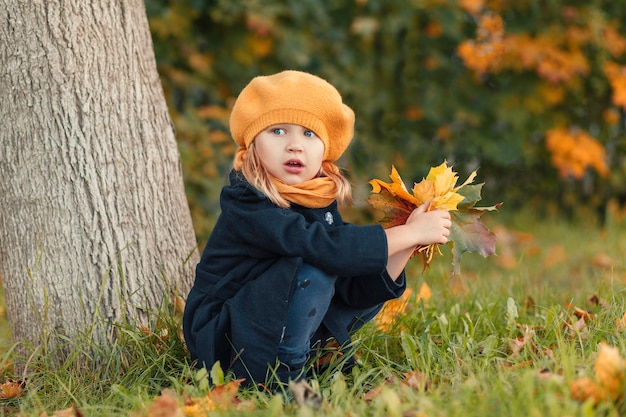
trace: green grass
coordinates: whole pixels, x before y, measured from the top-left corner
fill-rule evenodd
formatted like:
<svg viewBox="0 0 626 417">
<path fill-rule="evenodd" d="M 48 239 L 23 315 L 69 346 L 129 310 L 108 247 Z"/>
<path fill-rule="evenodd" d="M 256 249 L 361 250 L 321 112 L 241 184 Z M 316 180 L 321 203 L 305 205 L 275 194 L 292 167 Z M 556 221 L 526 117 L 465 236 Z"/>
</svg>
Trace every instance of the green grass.
<svg viewBox="0 0 626 417">
<path fill-rule="evenodd" d="M 239 397 L 254 405 L 254 411 L 227 409 L 210 415 L 310 416 L 521 416 L 614 416 L 626 414 L 626 406 L 621 402 L 595 405 L 571 399 L 569 382 L 582 376 L 593 376 L 593 364 L 600 343 L 604 341 L 626 355 L 626 334 L 614 324 L 626 311 L 624 288 L 626 277 L 626 223 L 614 221 L 606 229 L 584 221 L 570 222 L 557 218 L 537 219 L 527 212 L 513 216 L 502 213 L 490 215 L 490 228 L 503 232 L 498 243 L 499 257 L 484 258 L 473 254 L 464 254 L 462 283 L 452 283 L 448 277 L 450 257 L 448 253 L 434 260 L 431 268 L 423 273 L 418 261 L 408 267 L 409 285 L 416 293 L 423 282 L 433 290 L 430 300 L 412 303 L 408 314 L 398 317 L 392 328 L 384 333 L 371 322 L 359 332 L 359 364 L 350 375 L 327 371 L 311 382 L 325 398 L 321 407 L 316 411 L 254 390 L 242 390 Z M 176 335 L 179 321 L 164 308 L 159 317 L 168 334 L 163 341 L 155 334 L 147 334 L 131 326 L 120 326 L 118 340 L 112 348 L 103 351 L 91 346 L 87 339 L 66 341 L 71 354 L 60 369 L 51 370 L 51 360 L 45 355 L 30 361 L 27 375 L 5 375 L 26 381 L 26 390 L 22 398 L 0 402 L 0 414 L 37 416 L 74 406 L 88 416 L 143 415 L 163 388 L 171 388 L 180 399 L 204 395 L 208 388 L 205 374 L 191 369 L 182 344 Z M 523 335 L 525 324 L 534 329 L 533 341 L 516 354 L 511 353 L 510 341 Z M 593 319 L 580 331 L 570 331 L 568 325 L 575 321 L 574 306 L 593 314 Z M 421 388 L 410 388 L 404 382 L 404 372 L 421 371 Z M 362 397 L 374 387 L 382 387 L 379 394 L 369 402 Z M 7 342 L 0 362 L 11 361 L 13 354 Z M 100 358 L 98 366 L 93 366 L 93 357 Z"/>
</svg>

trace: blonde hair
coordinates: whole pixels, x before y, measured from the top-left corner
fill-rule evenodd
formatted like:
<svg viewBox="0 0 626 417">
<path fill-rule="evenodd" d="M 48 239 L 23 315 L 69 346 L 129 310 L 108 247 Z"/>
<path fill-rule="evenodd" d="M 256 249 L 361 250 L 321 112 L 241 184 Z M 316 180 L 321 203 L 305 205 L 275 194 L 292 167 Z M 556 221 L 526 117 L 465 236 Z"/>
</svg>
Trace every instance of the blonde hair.
<svg viewBox="0 0 626 417">
<path fill-rule="evenodd" d="M 248 148 L 247 154 L 241 165 L 240 171 L 249 183 L 262 193 L 268 197 L 273 203 L 282 208 L 289 208 L 290 204 L 278 191 L 272 182 L 269 174 L 261 162 L 255 147 L 255 142 L 253 141 Z M 333 163 L 329 161 L 323 161 L 320 171 L 319 176 L 325 176 L 330 178 L 337 184 L 337 201 L 341 204 L 352 204 L 352 194 L 351 185 L 347 178 L 343 175 L 338 167 Z"/>
</svg>

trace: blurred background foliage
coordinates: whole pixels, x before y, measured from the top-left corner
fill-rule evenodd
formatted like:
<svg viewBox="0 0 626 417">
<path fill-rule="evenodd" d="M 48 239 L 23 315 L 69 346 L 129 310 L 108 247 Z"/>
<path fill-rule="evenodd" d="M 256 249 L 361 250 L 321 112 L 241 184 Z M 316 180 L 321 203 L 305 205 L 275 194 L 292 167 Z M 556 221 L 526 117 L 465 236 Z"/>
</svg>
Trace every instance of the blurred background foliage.
<svg viewBox="0 0 626 417">
<path fill-rule="evenodd" d="M 487 206 L 504 200 L 501 212 L 529 205 L 539 213 L 592 214 L 602 218 L 608 204 L 626 201 L 626 8 L 613 0 L 300 0 L 146 0 L 158 66 L 179 142 L 189 202 L 199 242 L 205 241 L 219 212 L 219 193 L 232 163 L 235 147 L 228 132 L 229 111 L 239 91 L 255 76 L 293 68 L 318 74 L 336 86 L 357 115 L 355 140 L 339 164 L 345 167 L 354 186 L 356 206 L 346 214 L 349 220 L 370 220 L 376 216 L 364 201 L 370 190 L 368 181 L 374 177 L 387 181 L 393 163 L 406 181 L 420 181 L 432 167 L 447 159 L 463 179 L 476 168 L 479 182 L 485 182 L 482 201 Z"/>
</svg>

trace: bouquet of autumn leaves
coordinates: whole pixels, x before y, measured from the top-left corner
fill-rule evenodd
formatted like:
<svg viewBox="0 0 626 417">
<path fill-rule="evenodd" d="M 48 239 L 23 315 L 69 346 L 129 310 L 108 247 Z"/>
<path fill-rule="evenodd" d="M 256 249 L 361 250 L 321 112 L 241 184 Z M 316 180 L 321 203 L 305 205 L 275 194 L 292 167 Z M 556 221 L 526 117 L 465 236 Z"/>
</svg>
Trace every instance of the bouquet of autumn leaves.
<svg viewBox="0 0 626 417">
<path fill-rule="evenodd" d="M 475 207 L 476 202 L 480 201 L 483 183 L 472 184 L 476 176 L 476 171 L 472 172 L 466 181 L 457 187 L 458 176 L 445 161 L 440 165 L 431 169 L 425 179 L 415 185 L 410 193 L 396 170 L 392 165 L 391 183 L 386 183 L 378 179 L 371 180 L 372 193 L 367 202 L 375 208 L 383 211 L 385 215 L 381 222 L 385 228 L 404 224 L 413 210 L 424 203 L 429 203 L 428 210 L 442 209 L 450 211 L 452 223 L 448 240 L 452 248 L 453 275 L 460 275 L 460 259 L 463 252 L 476 252 L 485 257 L 495 253 L 496 236 L 479 219 L 485 211 L 497 210 L 501 203 L 488 207 Z M 435 253 L 441 254 L 438 243 L 419 247 L 413 254 L 422 256 L 424 268 L 428 267 Z"/>
</svg>

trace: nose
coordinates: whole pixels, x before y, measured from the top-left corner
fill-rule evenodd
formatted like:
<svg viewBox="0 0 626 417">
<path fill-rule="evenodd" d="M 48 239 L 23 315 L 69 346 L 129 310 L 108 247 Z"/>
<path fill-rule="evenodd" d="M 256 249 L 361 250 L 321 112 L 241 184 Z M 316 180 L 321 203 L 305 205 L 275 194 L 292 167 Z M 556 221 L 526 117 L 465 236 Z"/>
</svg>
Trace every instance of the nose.
<svg viewBox="0 0 626 417">
<path fill-rule="evenodd" d="M 287 145 L 287 151 L 290 152 L 301 152 L 303 149 L 303 145 L 301 144 L 299 140 L 294 138 L 295 139 L 290 140 Z"/>
</svg>

